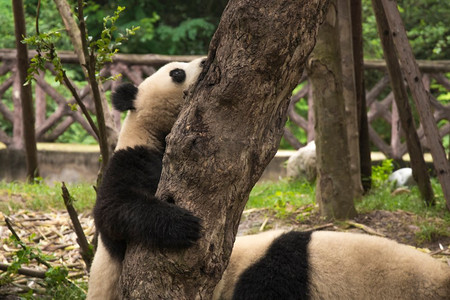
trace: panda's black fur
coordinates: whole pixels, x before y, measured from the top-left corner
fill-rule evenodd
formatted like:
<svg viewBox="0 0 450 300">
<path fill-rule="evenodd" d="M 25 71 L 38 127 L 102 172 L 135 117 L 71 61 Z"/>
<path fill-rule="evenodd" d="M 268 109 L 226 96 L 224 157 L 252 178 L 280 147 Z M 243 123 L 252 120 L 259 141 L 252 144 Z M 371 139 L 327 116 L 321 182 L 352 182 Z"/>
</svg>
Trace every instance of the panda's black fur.
<svg viewBox="0 0 450 300">
<path fill-rule="evenodd" d="M 347 232 L 325 231 L 302 232 L 275 230 L 259 234 L 237 237 L 232 252 L 229 263 L 214 291 L 213 300 L 249 299 L 263 299 L 267 300 L 290 299 L 333 300 L 373 300 L 384 299 L 445 300 L 450 299 L 450 270 L 449 266 L 413 248 L 382 237 Z"/>
<path fill-rule="evenodd" d="M 201 221 L 186 210 L 171 203 L 173 199 L 160 200 L 154 196 L 158 185 L 162 168 L 162 160 L 163 154 L 150 150 L 143 146 L 128 148 L 115 152 L 104 175 L 103 181 L 98 191 L 97 201 L 94 210 L 94 218 L 96 222 L 96 228 L 100 231 L 105 246 L 116 259 L 123 260 L 126 248 L 126 241 L 133 240 L 143 244 L 148 247 L 157 246 L 161 248 L 186 248 L 193 244 L 200 237 Z"/>
<path fill-rule="evenodd" d="M 308 270 L 309 266 L 307 261 L 308 253 L 307 247 L 311 238 L 311 232 L 298 232 L 292 231 L 278 237 L 270 246 L 263 257 L 243 272 L 239 278 L 236 285 L 233 300 L 268 299 L 299 300 L 309 299 L 309 285 Z"/>
<path fill-rule="evenodd" d="M 143 81 L 138 88 L 128 83 L 120 85 L 112 95 L 113 106 L 120 111 L 129 111 L 122 125 L 115 151 L 109 162 L 98 190 L 96 203 L 94 207 L 94 220 L 98 233 L 98 247 L 92 264 L 87 299 L 111 300 L 120 299 L 119 280 L 127 244 L 133 242 L 162 249 L 182 249 L 193 245 L 201 236 L 201 220 L 188 211 L 175 205 L 171 195 L 165 195 L 163 200 L 155 196 L 162 169 L 162 160 L 165 149 L 165 138 L 170 131 L 181 108 L 185 92 L 197 79 L 204 64 L 204 58 L 200 58 L 188 63 L 172 62 L 162 67 L 155 73 Z"/>
</svg>

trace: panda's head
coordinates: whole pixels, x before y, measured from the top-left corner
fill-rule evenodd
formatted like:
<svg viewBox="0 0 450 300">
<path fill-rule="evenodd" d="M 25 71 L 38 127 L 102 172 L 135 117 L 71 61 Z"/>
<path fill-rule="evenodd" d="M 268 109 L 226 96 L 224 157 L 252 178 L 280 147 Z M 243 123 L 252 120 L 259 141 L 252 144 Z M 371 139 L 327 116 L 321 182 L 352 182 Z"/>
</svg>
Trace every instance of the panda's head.
<svg viewBox="0 0 450 300">
<path fill-rule="evenodd" d="M 133 85 L 129 83 L 123 84 L 118 87 L 112 95 L 112 101 L 114 108 L 120 111 L 129 111 L 121 130 L 116 150 L 139 145 L 144 145 L 159 151 L 163 151 L 165 138 L 170 131 L 177 117 L 182 105 L 184 93 L 197 79 L 202 70 L 206 58 L 199 58 L 187 63 L 179 62 L 174 62 L 167 64 L 142 82 L 137 88 Z"/>
</svg>

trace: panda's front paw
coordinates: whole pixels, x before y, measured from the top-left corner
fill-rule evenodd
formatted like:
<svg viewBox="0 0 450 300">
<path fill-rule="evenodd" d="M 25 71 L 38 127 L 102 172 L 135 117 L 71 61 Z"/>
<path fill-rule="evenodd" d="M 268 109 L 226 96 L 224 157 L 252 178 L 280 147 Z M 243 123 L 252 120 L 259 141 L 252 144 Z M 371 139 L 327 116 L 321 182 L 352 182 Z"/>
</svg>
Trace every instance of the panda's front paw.
<svg viewBox="0 0 450 300">
<path fill-rule="evenodd" d="M 159 244 L 163 248 L 170 248 L 174 249 L 187 248 L 193 245 L 201 236 L 202 227 L 201 223 L 201 219 L 193 215 L 188 211 L 177 206 L 174 214 L 170 220 L 166 225 L 164 229 L 164 239 L 163 237 Z"/>
</svg>

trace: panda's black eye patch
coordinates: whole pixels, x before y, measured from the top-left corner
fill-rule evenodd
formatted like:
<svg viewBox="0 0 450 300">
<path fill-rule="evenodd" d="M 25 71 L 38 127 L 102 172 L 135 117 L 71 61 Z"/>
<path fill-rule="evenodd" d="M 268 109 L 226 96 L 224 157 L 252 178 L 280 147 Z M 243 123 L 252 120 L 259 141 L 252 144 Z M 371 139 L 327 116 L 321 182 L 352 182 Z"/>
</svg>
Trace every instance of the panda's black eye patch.
<svg viewBox="0 0 450 300">
<path fill-rule="evenodd" d="M 176 69 L 171 70 L 169 74 L 173 81 L 177 83 L 183 83 L 186 78 L 186 74 L 184 70 L 178 68 Z"/>
</svg>

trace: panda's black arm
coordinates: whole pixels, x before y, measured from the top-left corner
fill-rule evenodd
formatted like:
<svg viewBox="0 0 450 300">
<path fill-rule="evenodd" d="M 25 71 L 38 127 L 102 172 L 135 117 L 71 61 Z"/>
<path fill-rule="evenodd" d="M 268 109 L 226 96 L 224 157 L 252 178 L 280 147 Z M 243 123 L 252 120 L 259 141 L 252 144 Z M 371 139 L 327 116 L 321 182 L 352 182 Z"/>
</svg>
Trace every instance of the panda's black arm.
<svg viewBox="0 0 450 300">
<path fill-rule="evenodd" d="M 111 159 L 98 192 L 97 202 L 94 208 L 94 217 L 96 225 L 101 234 L 114 241 L 122 241 L 133 240 L 147 245 L 168 248 L 176 248 L 187 247 L 193 244 L 200 236 L 201 227 L 199 219 L 186 210 L 164 201 L 157 199 L 154 195 L 156 191 L 162 168 L 162 154 L 152 151 L 145 147 L 136 147 L 117 151 Z"/>
<path fill-rule="evenodd" d="M 154 197 L 142 197 L 131 192 L 128 199 L 116 198 L 117 199 L 109 198 L 115 203 L 109 203 L 109 205 L 98 205 L 95 210 L 96 224 L 101 234 L 112 240 L 119 241 L 133 241 L 147 245 L 162 248 L 185 248 L 191 246 L 195 241 L 199 239 L 201 230 L 200 219 L 194 216 L 188 211 L 169 203 L 160 200 Z"/>
</svg>

